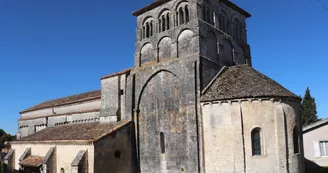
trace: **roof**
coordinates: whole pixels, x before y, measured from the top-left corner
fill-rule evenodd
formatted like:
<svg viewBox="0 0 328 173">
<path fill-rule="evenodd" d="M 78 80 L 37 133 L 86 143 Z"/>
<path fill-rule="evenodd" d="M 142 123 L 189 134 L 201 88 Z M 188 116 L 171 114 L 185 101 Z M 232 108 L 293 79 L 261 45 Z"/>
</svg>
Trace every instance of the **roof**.
<svg viewBox="0 0 328 173">
<path fill-rule="evenodd" d="M 132 13 L 134 16 L 138 16 L 157 7 L 161 5 L 171 1 L 172 0 L 156 0 L 156 1 L 140 9 L 135 11 Z M 233 9 L 237 11 L 246 17 L 251 17 L 251 14 L 250 14 L 246 11 L 239 7 L 235 4 L 229 0 L 218 0 L 221 2 L 225 4 Z"/>
<path fill-rule="evenodd" d="M 224 67 L 210 83 L 204 90 L 202 93 L 201 100 L 202 102 L 211 101 L 226 100 L 248 98 L 252 98 L 275 97 L 288 97 L 300 99 L 297 96 L 273 80 L 257 71 L 251 67 L 247 65 L 238 65 L 236 66 L 228 67 Z"/>
<path fill-rule="evenodd" d="M 96 142 L 106 136 L 130 123 L 131 122 L 126 120 L 114 123 L 102 123 L 96 122 L 92 123 L 72 124 L 63 125 L 59 126 L 51 127 L 47 128 L 35 133 L 28 136 L 12 142 L 14 144 L 18 143 L 41 142 Z"/>
<path fill-rule="evenodd" d="M 38 167 L 42 165 L 44 157 L 43 159 L 43 157 L 35 156 L 30 156 L 28 157 L 19 163 L 20 165 L 30 167 Z"/>
<path fill-rule="evenodd" d="M 103 79 L 105 79 L 116 76 L 123 74 L 128 73 L 133 69 L 131 68 L 130 68 L 117 72 L 107 75 L 103 77 L 101 77 L 101 81 Z"/>
<path fill-rule="evenodd" d="M 90 113 L 96 112 L 100 112 L 101 109 L 99 108 L 100 109 L 95 109 L 83 111 L 70 112 L 58 114 L 52 114 L 39 116 L 23 117 L 19 118 L 19 120 L 17 121 L 31 120 L 43 118 L 52 117 L 60 116 L 64 115 L 68 116 L 67 115 L 79 114 Z"/>
<path fill-rule="evenodd" d="M 317 128 L 321 127 L 328 124 L 328 118 L 324 118 L 326 119 L 323 119 L 319 121 L 309 125 L 303 128 L 303 132 L 305 133 Z"/>
<path fill-rule="evenodd" d="M 28 112 L 46 108 L 52 107 L 69 104 L 81 102 L 95 99 L 99 99 L 101 96 L 101 90 L 97 90 L 93 91 L 90 91 L 85 93 L 69 96 L 52 100 L 44 102 L 29 108 L 20 112 L 20 114 Z"/>
</svg>

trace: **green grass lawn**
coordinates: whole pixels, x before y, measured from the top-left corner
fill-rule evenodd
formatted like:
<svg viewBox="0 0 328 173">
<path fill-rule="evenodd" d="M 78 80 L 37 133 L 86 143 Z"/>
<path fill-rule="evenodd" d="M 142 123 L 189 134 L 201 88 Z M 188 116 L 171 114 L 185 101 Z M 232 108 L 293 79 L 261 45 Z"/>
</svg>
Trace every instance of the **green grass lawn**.
<svg viewBox="0 0 328 173">
<path fill-rule="evenodd" d="M 306 172 L 307 173 L 328 173 L 328 167 L 324 168 L 307 169 Z"/>
</svg>

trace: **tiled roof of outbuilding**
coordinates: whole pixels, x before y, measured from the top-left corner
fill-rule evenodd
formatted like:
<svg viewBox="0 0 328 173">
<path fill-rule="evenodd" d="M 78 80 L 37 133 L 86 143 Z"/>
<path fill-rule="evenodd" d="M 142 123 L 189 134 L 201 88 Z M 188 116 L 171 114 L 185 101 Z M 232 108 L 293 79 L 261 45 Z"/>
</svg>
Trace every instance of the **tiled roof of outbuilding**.
<svg viewBox="0 0 328 173">
<path fill-rule="evenodd" d="M 126 120 L 114 123 L 101 123 L 97 122 L 93 123 L 73 124 L 70 124 L 52 127 L 47 128 L 35 133 L 28 136 L 12 142 L 13 144 L 17 143 L 40 142 L 68 142 L 66 141 L 72 142 L 76 141 L 77 142 L 95 142 L 106 136 L 130 123 L 131 122 Z"/>
<path fill-rule="evenodd" d="M 170 1 L 172 0 L 157 0 L 152 3 L 132 13 L 134 16 L 138 16 L 144 13 L 157 7 Z M 222 2 L 233 9 L 237 11 L 246 17 L 251 17 L 251 14 L 250 14 L 246 11 L 241 8 L 229 0 L 220 0 L 220 2 Z"/>
<path fill-rule="evenodd" d="M 25 110 L 20 112 L 20 114 L 32 111 L 46 108 L 63 105 L 68 104 L 76 103 L 89 100 L 97 99 L 101 97 L 101 90 L 94 90 L 96 91 L 92 91 L 80 94 L 69 96 L 52 100 L 43 102 L 43 103 L 36 105 Z"/>
<path fill-rule="evenodd" d="M 273 80 L 257 71 L 251 67 L 247 65 L 237 65 L 239 66 L 226 67 L 212 81 L 205 89 L 201 98 L 202 102 L 210 101 L 225 100 L 237 99 L 248 98 L 275 97 L 289 97 L 299 99 L 297 96 Z"/>
<path fill-rule="evenodd" d="M 43 164 L 43 160 L 44 158 L 43 157 L 35 156 L 30 156 L 28 157 L 22 161 L 21 160 L 20 165 L 28 167 L 37 167 L 41 166 L 42 162 Z"/>
</svg>

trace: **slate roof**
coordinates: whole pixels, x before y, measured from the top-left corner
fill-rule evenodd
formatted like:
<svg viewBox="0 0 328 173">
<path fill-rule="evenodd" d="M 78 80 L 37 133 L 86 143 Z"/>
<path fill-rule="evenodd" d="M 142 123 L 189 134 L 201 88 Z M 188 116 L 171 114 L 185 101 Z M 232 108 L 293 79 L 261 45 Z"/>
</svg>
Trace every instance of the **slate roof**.
<svg viewBox="0 0 328 173">
<path fill-rule="evenodd" d="M 247 65 L 237 65 L 239 66 L 226 67 L 218 74 L 204 90 L 201 99 L 202 102 L 211 101 L 226 100 L 248 98 L 274 97 L 289 97 L 298 99 L 300 98 L 273 80 L 257 71 L 251 67 Z"/>
<path fill-rule="evenodd" d="M 11 143 L 17 143 L 40 142 L 68 142 L 66 141 L 73 142 L 95 142 L 130 123 L 131 122 L 127 120 L 114 123 L 101 123 L 97 122 L 93 123 L 73 124 L 70 124 L 52 127 L 47 128 L 35 133 L 23 138 L 16 140 Z"/>
<path fill-rule="evenodd" d="M 138 16 L 157 7 L 161 5 L 171 1 L 172 0 L 157 0 L 152 3 L 140 9 L 133 12 L 131 13 L 135 16 Z M 220 0 L 220 2 L 222 2 L 233 9 L 237 11 L 246 17 L 251 17 L 251 14 L 250 14 L 246 11 L 241 8 L 229 0 Z"/>
<path fill-rule="evenodd" d="M 35 156 L 30 156 L 28 157 L 22 161 L 21 160 L 20 165 L 28 167 L 38 167 L 42 165 L 44 157 L 43 159 L 43 157 Z"/>
<path fill-rule="evenodd" d="M 93 91 L 90 91 L 85 93 L 69 96 L 52 100 L 44 102 L 29 108 L 20 112 L 20 114 L 28 112 L 46 108 L 63 105 L 69 104 L 76 103 L 89 100 L 97 99 L 101 97 L 101 90 L 97 90 Z"/>
</svg>

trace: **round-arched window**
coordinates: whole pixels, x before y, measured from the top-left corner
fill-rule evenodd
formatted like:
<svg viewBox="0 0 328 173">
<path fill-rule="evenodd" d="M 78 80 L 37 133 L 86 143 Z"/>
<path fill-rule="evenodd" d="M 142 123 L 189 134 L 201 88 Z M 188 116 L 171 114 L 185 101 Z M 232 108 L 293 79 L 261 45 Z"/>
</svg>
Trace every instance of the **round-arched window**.
<svg viewBox="0 0 328 173">
<path fill-rule="evenodd" d="M 60 173 L 65 173 L 65 172 L 64 168 L 61 168 L 60 171 Z"/>
</svg>

